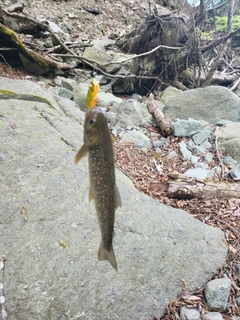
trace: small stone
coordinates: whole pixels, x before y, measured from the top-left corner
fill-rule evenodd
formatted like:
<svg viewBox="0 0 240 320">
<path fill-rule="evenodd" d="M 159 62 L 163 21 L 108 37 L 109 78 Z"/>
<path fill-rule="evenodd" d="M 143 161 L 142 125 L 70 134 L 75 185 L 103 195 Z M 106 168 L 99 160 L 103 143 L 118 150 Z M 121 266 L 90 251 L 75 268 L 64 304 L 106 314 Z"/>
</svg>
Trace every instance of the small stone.
<svg viewBox="0 0 240 320">
<path fill-rule="evenodd" d="M 152 145 L 149 138 L 144 134 L 141 132 L 136 130 L 132 130 L 127 132 L 122 135 L 121 141 L 126 141 L 133 142 L 135 146 L 142 149 L 146 148 L 147 149 L 151 147 Z"/>
<path fill-rule="evenodd" d="M 209 152 L 205 155 L 204 160 L 204 161 L 208 162 L 212 162 L 213 158 L 213 157 L 212 153 Z"/>
<path fill-rule="evenodd" d="M 233 264 L 233 265 L 235 268 L 235 270 L 240 277 L 240 264 L 236 263 Z"/>
<path fill-rule="evenodd" d="M 203 128 L 203 126 L 200 121 L 194 120 L 195 119 L 191 119 L 187 120 L 178 120 L 173 123 L 174 133 L 175 136 L 181 137 L 185 137 L 190 136 L 190 135 L 193 131 L 202 130 Z"/>
<path fill-rule="evenodd" d="M 200 158 L 194 155 L 191 156 L 191 161 L 193 164 L 197 164 L 199 159 Z"/>
<path fill-rule="evenodd" d="M 77 82 L 75 80 L 66 78 L 63 78 L 62 81 L 62 86 L 67 89 L 72 91 L 73 89 L 77 84 Z"/>
<path fill-rule="evenodd" d="M 72 91 L 62 87 L 63 88 L 59 88 L 58 94 L 59 96 L 67 98 L 71 100 L 73 97 L 73 93 Z"/>
<path fill-rule="evenodd" d="M 205 129 L 201 131 L 197 134 L 193 136 L 194 143 L 198 145 L 202 144 L 205 140 L 207 140 L 211 133 L 209 130 L 208 130 Z"/>
<path fill-rule="evenodd" d="M 153 147 L 156 148 L 162 147 L 164 144 L 164 142 L 160 140 L 155 141 L 153 143 Z"/>
<path fill-rule="evenodd" d="M 194 169 L 190 169 L 185 172 L 184 175 L 198 179 L 203 180 L 210 178 L 213 176 L 213 172 L 210 170 L 208 170 L 200 168 L 196 168 Z"/>
<path fill-rule="evenodd" d="M 224 164 L 231 166 L 234 166 L 236 164 L 236 160 L 235 160 L 231 157 L 227 155 L 228 156 L 224 156 L 222 160 Z"/>
<path fill-rule="evenodd" d="M 236 303 L 239 308 L 240 306 L 240 297 L 237 297 L 235 300 Z"/>
<path fill-rule="evenodd" d="M 212 148 L 212 145 L 209 141 L 205 140 L 200 146 L 206 149 L 208 149 Z"/>
<path fill-rule="evenodd" d="M 50 48 L 53 47 L 53 42 L 51 37 L 48 37 L 45 41 L 44 45 L 46 48 Z"/>
<path fill-rule="evenodd" d="M 189 139 L 188 144 L 187 142 L 187 147 L 191 152 L 195 147 L 195 145 L 192 139 Z"/>
<path fill-rule="evenodd" d="M 203 320 L 223 320 L 223 318 L 221 314 L 222 313 L 216 312 L 210 312 L 208 313 L 203 316 Z"/>
<path fill-rule="evenodd" d="M 180 313 L 180 319 L 183 320 L 199 320 L 200 318 L 200 314 L 198 310 L 194 309 L 189 309 L 184 306 L 184 307 L 181 308 Z"/>
<path fill-rule="evenodd" d="M 195 168 L 208 169 L 208 165 L 207 164 L 203 162 L 200 162 L 196 164 L 195 167 Z"/>
<path fill-rule="evenodd" d="M 180 151 L 180 152 L 185 159 L 190 160 L 191 160 L 192 155 L 190 151 L 187 148 L 185 143 L 183 142 L 185 141 L 181 141 L 178 145 L 178 147 Z"/>
<path fill-rule="evenodd" d="M 202 147 L 200 146 L 195 144 L 192 139 L 189 139 L 188 143 L 187 144 L 187 148 L 195 154 L 203 154 L 207 151 Z"/>
<path fill-rule="evenodd" d="M 170 159 L 174 158 L 177 158 L 178 156 L 178 154 L 174 151 L 172 151 L 165 157 Z"/>
<path fill-rule="evenodd" d="M 215 279 L 208 282 L 205 288 L 205 295 L 207 302 L 208 305 L 211 310 L 221 311 L 226 309 L 230 290 L 231 286 L 231 280 L 227 277 L 223 277 L 225 278 Z"/>
<path fill-rule="evenodd" d="M 217 126 L 222 127 L 220 126 L 224 126 L 228 123 L 233 121 L 222 119 L 217 122 L 216 123 Z"/>
<path fill-rule="evenodd" d="M 206 153 L 206 149 L 198 145 L 196 145 L 192 152 L 195 154 L 205 154 Z"/>
<path fill-rule="evenodd" d="M 230 174 L 231 178 L 237 181 L 240 181 L 240 162 L 238 163 L 229 171 L 229 176 Z"/>
<path fill-rule="evenodd" d="M 136 100 L 141 103 L 143 101 L 143 97 L 142 96 L 137 94 L 134 94 L 129 98 L 132 99 Z"/>
</svg>

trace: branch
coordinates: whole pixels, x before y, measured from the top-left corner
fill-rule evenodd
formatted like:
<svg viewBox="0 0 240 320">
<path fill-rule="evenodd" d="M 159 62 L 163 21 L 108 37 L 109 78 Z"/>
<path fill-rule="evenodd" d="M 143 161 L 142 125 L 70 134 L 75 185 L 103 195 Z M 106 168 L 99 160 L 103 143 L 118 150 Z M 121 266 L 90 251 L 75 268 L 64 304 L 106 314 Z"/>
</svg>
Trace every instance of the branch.
<svg viewBox="0 0 240 320">
<path fill-rule="evenodd" d="M 147 52 L 139 54 L 140 55 L 135 55 L 131 57 L 118 61 L 113 61 L 102 65 L 102 66 L 106 66 L 110 64 L 114 64 L 121 63 L 128 61 L 132 59 L 139 58 L 139 57 L 147 55 L 152 53 L 161 48 L 163 48 L 173 50 L 178 50 L 184 48 L 182 47 L 172 47 L 161 45 L 158 46 L 151 50 Z"/>
<path fill-rule="evenodd" d="M 50 56 L 57 57 L 74 58 L 80 60 L 85 63 L 89 66 L 102 74 L 106 77 L 111 79 L 112 78 L 131 79 L 129 78 L 144 79 L 152 79 L 159 80 L 159 77 L 155 76 L 149 77 L 151 76 L 137 76 L 136 74 L 122 75 L 113 75 L 104 71 L 102 68 L 102 65 L 101 65 L 94 61 L 81 56 L 68 54 L 53 54 Z"/>
<path fill-rule="evenodd" d="M 213 48 L 214 48 L 220 44 L 224 42 L 228 39 L 232 37 L 236 34 L 240 33 L 240 28 L 237 29 L 220 38 L 203 47 L 202 48 L 202 53 L 203 53 Z"/>
</svg>

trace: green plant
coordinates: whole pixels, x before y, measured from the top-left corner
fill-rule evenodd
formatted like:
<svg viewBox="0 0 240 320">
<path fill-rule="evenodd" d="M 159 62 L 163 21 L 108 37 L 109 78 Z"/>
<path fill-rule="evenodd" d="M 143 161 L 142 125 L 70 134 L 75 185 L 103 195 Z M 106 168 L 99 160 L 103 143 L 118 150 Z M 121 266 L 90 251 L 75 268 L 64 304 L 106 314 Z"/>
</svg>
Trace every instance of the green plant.
<svg viewBox="0 0 240 320">
<path fill-rule="evenodd" d="M 216 16 L 215 24 L 216 26 L 216 30 L 219 32 L 225 32 L 227 31 L 227 27 L 228 17 L 226 16 L 222 17 L 218 16 Z M 233 31 L 240 27 L 240 15 L 234 15 L 232 19 L 232 29 Z"/>
</svg>

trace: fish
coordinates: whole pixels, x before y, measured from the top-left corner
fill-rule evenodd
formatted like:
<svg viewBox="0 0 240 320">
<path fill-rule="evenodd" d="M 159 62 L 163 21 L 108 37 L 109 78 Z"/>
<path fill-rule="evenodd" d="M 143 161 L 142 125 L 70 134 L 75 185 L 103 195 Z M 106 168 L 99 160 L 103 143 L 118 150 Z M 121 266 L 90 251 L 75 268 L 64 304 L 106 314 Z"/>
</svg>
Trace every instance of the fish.
<svg viewBox="0 0 240 320">
<path fill-rule="evenodd" d="M 102 75 L 95 75 L 92 79 L 91 83 L 88 90 L 86 102 L 86 108 L 87 110 L 91 109 L 91 108 L 96 106 L 96 98 L 99 90 L 100 82 L 103 77 Z"/>
<path fill-rule="evenodd" d="M 114 155 L 111 136 L 106 118 L 99 107 L 93 107 L 87 112 L 84 125 L 84 143 L 75 157 L 75 163 L 79 162 L 84 156 L 88 155 L 89 173 L 90 186 L 89 193 L 89 201 L 94 200 L 97 215 L 102 237 L 98 252 L 98 260 L 108 260 L 113 268 L 117 270 L 117 264 L 112 245 L 114 232 L 115 209 L 121 205 L 121 201 L 120 194 L 116 185 Z"/>
</svg>

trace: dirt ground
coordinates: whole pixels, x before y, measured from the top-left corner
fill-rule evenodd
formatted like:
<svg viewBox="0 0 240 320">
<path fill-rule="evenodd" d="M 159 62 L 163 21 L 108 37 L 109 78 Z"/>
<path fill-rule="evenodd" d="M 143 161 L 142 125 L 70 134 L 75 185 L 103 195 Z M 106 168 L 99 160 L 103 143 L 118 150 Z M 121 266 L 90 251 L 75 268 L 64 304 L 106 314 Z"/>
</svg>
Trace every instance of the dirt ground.
<svg viewBox="0 0 240 320">
<path fill-rule="evenodd" d="M 149 3 L 154 2 L 142 0 L 139 5 L 138 1 L 130 0 L 118 1 L 120 0 L 88 0 L 78 1 L 72 0 L 66 1 L 60 0 L 56 1 L 50 0 L 35 0 L 37 1 L 28 2 L 26 8 L 32 16 L 38 19 L 47 19 L 52 21 L 59 25 L 65 31 L 69 32 L 72 37 L 80 41 L 88 41 L 104 35 L 115 37 L 130 30 L 143 21 L 149 11 L 149 7 Z M 150 5 L 151 9 L 154 5 Z"/>
</svg>

